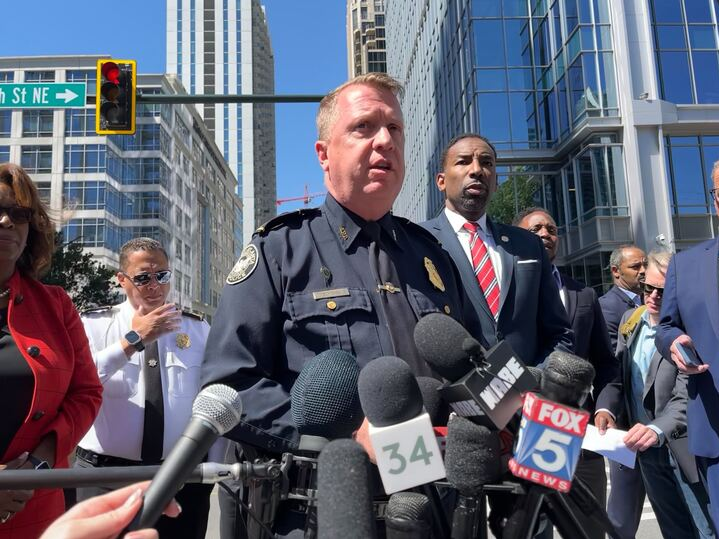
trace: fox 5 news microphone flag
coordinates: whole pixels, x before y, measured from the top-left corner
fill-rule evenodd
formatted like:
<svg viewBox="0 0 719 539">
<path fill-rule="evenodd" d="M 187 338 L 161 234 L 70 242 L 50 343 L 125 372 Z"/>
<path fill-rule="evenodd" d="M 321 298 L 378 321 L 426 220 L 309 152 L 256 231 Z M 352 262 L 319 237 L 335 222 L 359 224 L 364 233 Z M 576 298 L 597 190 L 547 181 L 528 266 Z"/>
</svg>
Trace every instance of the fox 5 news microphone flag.
<svg viewBox="0 0 719 539">
<path fill-rule="evenodd" d="M 521 424 L 513 457 L 508 464 L 514 476 L 563 492 L 569 492 L 571 483 L 580 455 L 582 442 L 585 434 L 590 414 L 586 411 L 549 401 L 534 393 L 529 392 L 525 397 Z"/>
</svg>

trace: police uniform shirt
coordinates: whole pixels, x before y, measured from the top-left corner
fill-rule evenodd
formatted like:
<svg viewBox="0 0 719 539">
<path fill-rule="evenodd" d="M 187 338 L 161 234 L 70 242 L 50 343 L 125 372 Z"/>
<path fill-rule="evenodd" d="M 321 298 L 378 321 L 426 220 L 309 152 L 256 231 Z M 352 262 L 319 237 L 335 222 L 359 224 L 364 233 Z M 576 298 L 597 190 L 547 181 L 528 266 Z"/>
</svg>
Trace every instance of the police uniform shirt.
<svg viewBox="0 0 719 539">
<path fill-rule="evenodd" d="M 394 355 L 391 337 L 381 322 L 380 301 L 377 283 L 370 270 L 368 247 L 370 241 L 362 231 L 362 220 L 344 208 L 328 195 L 322 207 L 281 215 L 259 229 L 228 276 L 208 341 L 203 369 L 203 385 L 214 382 L 228 383 L 240 391 L 243 404 L 242 424 L 229 437 L 276 453 L 294 447 L 298 438 L 290 413 L 290 390 L 305 362 L 327 349 L 341 349 L 355 356 L 360 366 L 382 355 Z M 458 276 L 449 256 L 431 234 L 410 221 L 388 214 L 379 220 L 386 248 L 390 252 L 402 282 L 397 284 L 417 319 L 431 312 L 445 312 L 461 321 L 462 304 Z"/>
<path fill-rule="evenodd" d="M 129 358 L 125 355 L 120 341 L 131 328 L 131 322 L 135 312 L 128 300 L 120 305 L 85 313 L 81 316 L 103 387 L 102 405 L 94 424 L 78 445 L 82 448 L 96 453 L 140 461 L 143 431 L 145 392 L 141 368 L 145 352 L 136 352 Z M 161 335 L 157 341 L 160 360 L 156 368 L 160 368 L 163 391 L 164 418 L 163 459 L 168 454 L 184 430 L 190 418 L 193 401 L 200 389 L 200 369 L 209 328 L 206 322 L 185 314 L 181 318 L 181 327 L 178 331 Z"/>
</svg>

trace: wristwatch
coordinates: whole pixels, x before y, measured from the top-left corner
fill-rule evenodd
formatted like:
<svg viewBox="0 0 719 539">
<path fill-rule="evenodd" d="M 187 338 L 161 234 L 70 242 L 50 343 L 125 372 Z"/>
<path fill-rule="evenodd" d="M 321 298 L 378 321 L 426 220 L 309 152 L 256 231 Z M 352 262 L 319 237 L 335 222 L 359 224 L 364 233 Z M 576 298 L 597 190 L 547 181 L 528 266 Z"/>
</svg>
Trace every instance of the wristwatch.
<svg viewBox="0 0 719 539">
<path fill-rule="evenodd" d="M 27 460 L 33 465 L 35 470 L 46 469 L 51 469 L 51 467 L 47 461 L 38 459 L 31 454 L 28 454 Z"/>
<path fill-rule="evenodd" d="M 137 333 L 133 329 L 124 335 L 125 340 L 134 347 L 136 351 L 140 352 L 145 349 L 141 336 Z"/>
</svg>

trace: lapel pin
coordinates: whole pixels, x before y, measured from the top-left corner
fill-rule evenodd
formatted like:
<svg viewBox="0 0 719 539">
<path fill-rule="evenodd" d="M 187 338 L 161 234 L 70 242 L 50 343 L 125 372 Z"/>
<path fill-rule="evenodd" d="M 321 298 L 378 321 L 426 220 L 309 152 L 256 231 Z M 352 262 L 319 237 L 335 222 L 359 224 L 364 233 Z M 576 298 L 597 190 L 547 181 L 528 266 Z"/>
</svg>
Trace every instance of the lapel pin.
<svg viewBox="0 0 719 539">
<path fill-rule="evenodd" d="M 501 239 L 502 242 L 508 242 L 509 240 L 508 236 L 504 235 L 502 235 L 500 239 Z"/>
</svg>

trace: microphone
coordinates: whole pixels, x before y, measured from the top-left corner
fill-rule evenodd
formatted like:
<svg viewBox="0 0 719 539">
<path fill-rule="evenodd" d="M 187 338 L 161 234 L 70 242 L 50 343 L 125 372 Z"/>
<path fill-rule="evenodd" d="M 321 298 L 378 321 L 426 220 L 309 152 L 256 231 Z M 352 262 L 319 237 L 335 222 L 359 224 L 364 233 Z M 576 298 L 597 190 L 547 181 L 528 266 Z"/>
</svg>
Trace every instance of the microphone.
<svg viewBox="0 0 719 539">
<path fill-rule="evenodd" d="M 376 538 L 376 532 L 371 488 L 369 484 L 370 466 L 368 455 L 360 445 L 350 439 L 339 439 L 328 443 L 319 455 L 318 462 L 318 489 L 317 493 L 318 537 L 322 539 L 340 538 L 355 539 Z"/>
<path fill-rule="evenodd" d="M 497 481 L 501 477 L 500 458 L 500 443 L 499 434 L 482 425 L 476 424 L 466 418 L 455 416 L 449 421 L 445 462 L 448 482 L 459 492 L 452 520 L 452 539 L 476 538 L 479 531 L 482 498 L 480 494 L 484 485 Z"/>
<path fill-rule="evenodd" d="M 595 369 L 591 363 L 573 354 L 561 351 L 555 349 L 547 358 L 540 383 L 542 395 L 548 399 L 568 406 L 581 407 L 591 391 L 595 373 Z"/>
<path fill-rule="evenodd" d="M 357 385 L 360 372 L 360 368 L 354 356 L 341 350 L 331 349 L 317 355 L 304 365 L 291 389 L 291 410 L 292 418 L 300 434 L 299 450 L 319 452 L 330 439 L 349 438 L 360 426 L 364 417 L 360 403 Z"/>
<path fill-rule="evenodd" d="M 428 497 L 423 494 L 412 492 L 398 492 L 390 496 L 387 506 L 385 517 L 387 539 L 430 539 L 432 527 L 432 517 L 430 501 Z"/>
<path fill-rule="evenodd" d="M 487 352 L 455 319 L 440 313 L 430 313 L 419 320 L 414 329 L 414 340 L 421 357 L 439 374 L 450 381 L 441 387 L 440 393 L 457 415 L 471 418 L 474 422 L 502 430 L 522 404 L 521 393 L 536 387 L 536 381 L 506 341 L 501 341 Z"/>
<path fill-rule="evenodd" d="M 434 427 L 446 427 L 449 419 L 450 411 L 448 403 L 442 398 L 438 390 L 442 386 L 442 382 L 434 378 L 422 376 L 418 376 L 417 380 L 425 410 L 426 410 Z"/>
<path fill-rule="evenodd" d="M 203 389 L 194 400 L 190 422 L 157 473 L 145 494 L 143 505 L 129 526 L 129 531 L 153 527 L 173 497 L 182 486 L 194 468 L 204 457 L 215 440 L 236 426 L 241 419 L 242 405 L 238 392 L 231 387 L 221 384 L 213 384 Z"/>
</svg>

